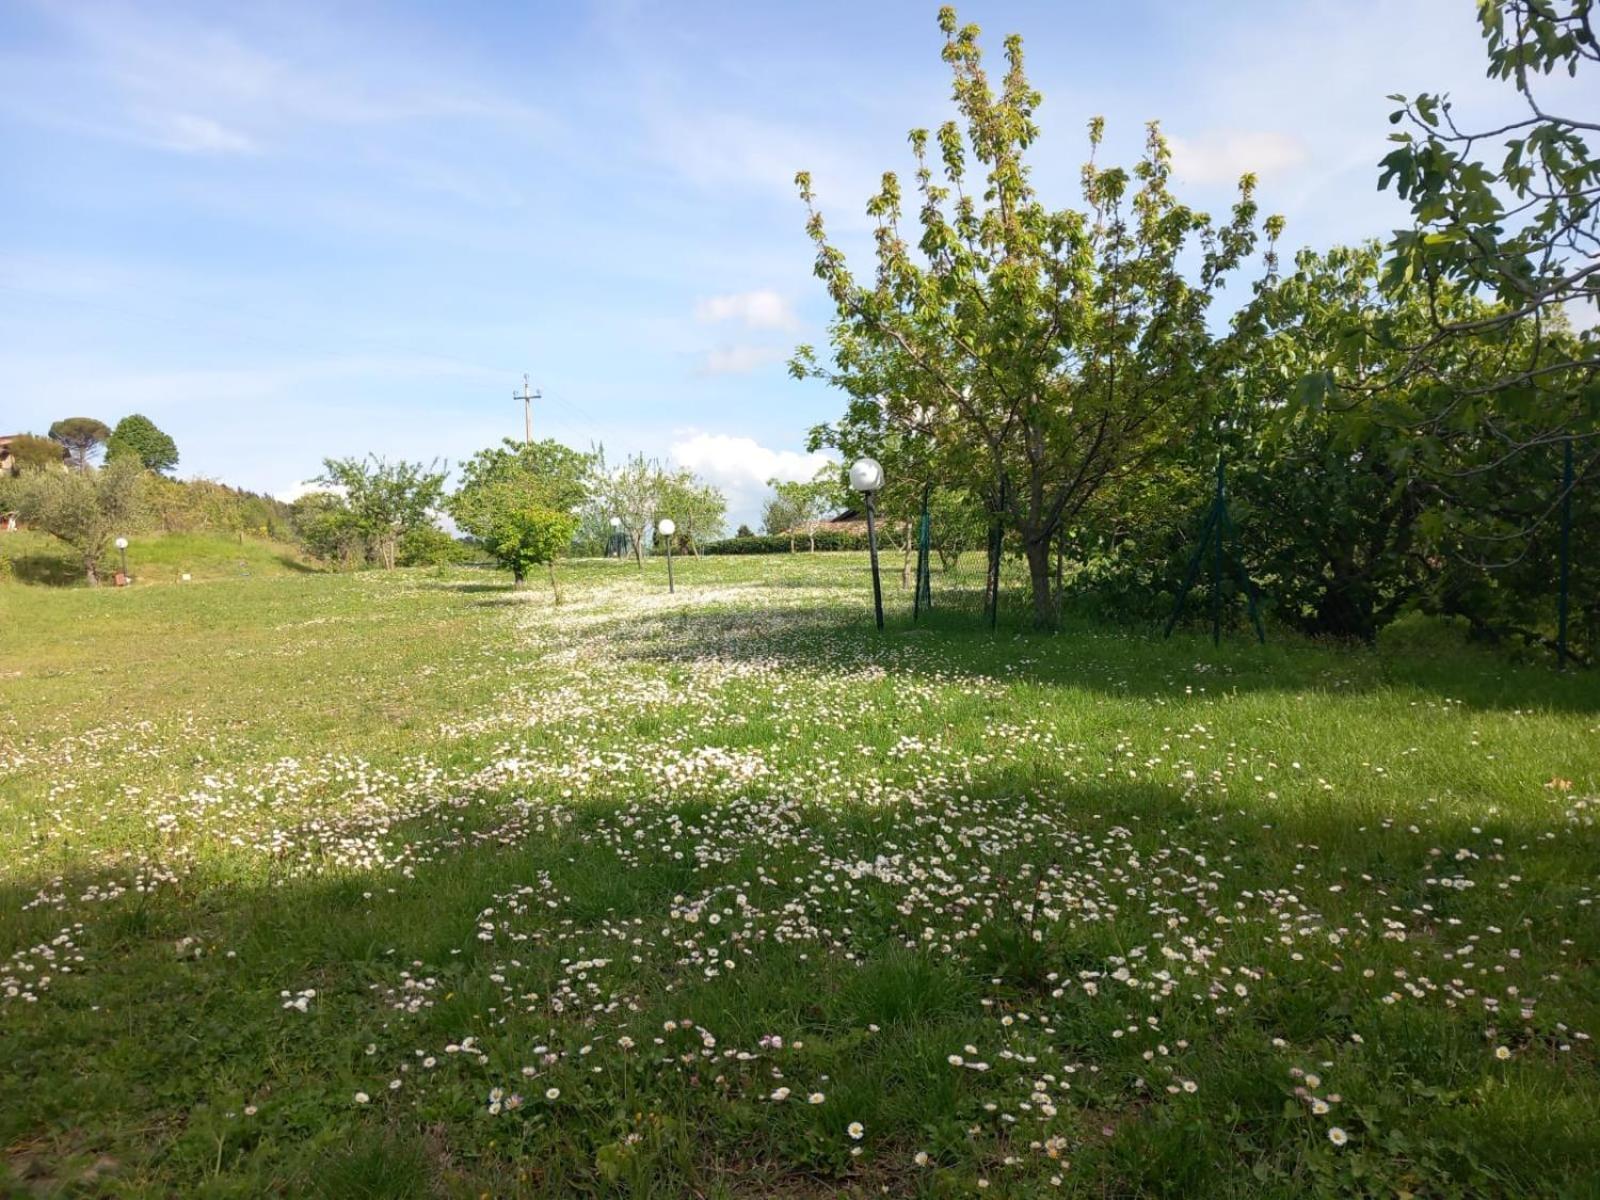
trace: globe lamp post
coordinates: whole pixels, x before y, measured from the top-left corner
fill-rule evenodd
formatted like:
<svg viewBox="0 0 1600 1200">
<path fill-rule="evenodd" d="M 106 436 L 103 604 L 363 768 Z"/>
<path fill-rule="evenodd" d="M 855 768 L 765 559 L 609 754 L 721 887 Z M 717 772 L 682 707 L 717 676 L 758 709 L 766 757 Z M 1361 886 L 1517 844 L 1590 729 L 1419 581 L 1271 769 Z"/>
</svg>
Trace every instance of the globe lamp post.
<svg viewBox="0 0 1600 1200">
<path fill-rule="evenodd" d="M 658 531 L 666 540 L 666 560 L 669 583 L 669 594 L 675 591 L 674 587 L 672 561 L 672 538 L 676 529 L 675 523 L 668 517 L 659 521 L 657 527 Z"/>
<path fill-rule="evenodd" d="M 875 529 L 875 495 L 884 485 L 884 473 L 880 464 L 873 458 L 861 458 L 851 466 L 849 474 L 850 487 L 864 495 L 867 519 L 876 626 L 881 633 L 884 627 L 878 552 Z"/>
</svg>

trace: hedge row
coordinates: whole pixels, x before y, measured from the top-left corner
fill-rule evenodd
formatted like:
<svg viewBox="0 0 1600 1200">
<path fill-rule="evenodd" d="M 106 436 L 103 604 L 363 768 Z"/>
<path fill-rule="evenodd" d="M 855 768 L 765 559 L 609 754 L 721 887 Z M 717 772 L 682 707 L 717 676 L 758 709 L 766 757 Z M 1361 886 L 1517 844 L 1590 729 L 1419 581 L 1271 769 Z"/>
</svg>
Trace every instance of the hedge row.
<svg viewBox="0 0 1600 1200">
<path fill-rule="evenodd" d="M 788 553 L 791 547 L 791 540 L 787 534 L 730 538 L 707 544 L 702 549 L 704 554 L 750 555 Z M 815 537 L 815 546 L 818 551 L 859 550 L 868 548 L 865 534 L 837 531 L 819 531 Z M 810 541 L 805 535 L 796 535 L 792 544 L 796 551 L 803 552 L 810 548 Z"/>
</svg>

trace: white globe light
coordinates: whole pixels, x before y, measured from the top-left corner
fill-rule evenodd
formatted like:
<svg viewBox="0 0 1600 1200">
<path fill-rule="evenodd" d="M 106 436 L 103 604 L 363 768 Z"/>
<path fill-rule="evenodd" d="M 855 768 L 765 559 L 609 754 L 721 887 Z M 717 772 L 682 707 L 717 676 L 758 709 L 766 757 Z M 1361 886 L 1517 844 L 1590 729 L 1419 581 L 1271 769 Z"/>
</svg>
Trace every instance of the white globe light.
<svg viewBox="0 0 1600 1200">
<path fill-rule="evenodd" d="M 676 527 L 674 522 L 670 519 L 663 519 L 658 524 L 658 529 L 661 534 L 668 537 L 672 536 L 675 532 Z"/>
<path fill-rule="evenodd" d="M 610 520 L 610 524 L 613 529 L 620 528 L 622 522 L 621 521 L 620 517 L 614 516 Z"/>
<path fill-rule="evenodd" d="M 119 537 L 115 539 L 115 546 L 120 550 L 126 549 L 129 543 L 127 537 Z"/>
<path fill-rule="evenodd" d="M 884 478 L 883 467 L 873 458 L 863 458 L 858 460 L 851 466 L 849 476 L 851 489 L 859 492 L 873 493 L 883 488 Z"/>
</svg>

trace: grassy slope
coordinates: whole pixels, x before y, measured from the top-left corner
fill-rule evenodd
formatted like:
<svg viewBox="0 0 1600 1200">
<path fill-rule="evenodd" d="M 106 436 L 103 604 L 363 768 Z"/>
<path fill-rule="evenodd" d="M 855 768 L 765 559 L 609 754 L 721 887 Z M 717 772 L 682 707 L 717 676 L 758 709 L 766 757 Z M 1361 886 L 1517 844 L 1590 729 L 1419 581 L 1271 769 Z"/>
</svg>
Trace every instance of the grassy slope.
<svg viewBox="0 0 1600 1200">
<path fill-rule="evenodd" d="M 0 1143 L 15 1179 L 42 1193 L 78 1181 L 115 1194 L 877 1194 L 1115 1194 L 1591 1195 L 1600 1111 L 1595 912 L 1600 681 L 1507 664 L 1417 627 L 1374 654 L 1278 641 L 1264 648 L 1079 627 L 1054 638 L 975 629 L 972 595 L 938 591 L 933 623 L 871 632 L 860 555 L 681 561 L 677 596 L 613 563 L 576 565 L 562 610 L 480 573 L 262 577 L 188 589 L 0 590 L 0 844 L 12 846 L 0 882 Z"/>
<path fill-rule="evenodd" d="M 154 533 L 133 536 L 128 553 L 129 572 L 140 585 L 178 583 L 185 572 L 196 582 L 308 572 L 313 569 L 293 546 L 257 537 L 207 533 Z M 0 560 L 9 560 L 14 579 L 20 583 L 57 586 L 82 582 L 82 566 L 62 542 L 43 534 L 25 530 L 0 536 Z M 107 574 L 115 570 L 119 559 L 114 549 L 106 559 Z"/>
</svg>

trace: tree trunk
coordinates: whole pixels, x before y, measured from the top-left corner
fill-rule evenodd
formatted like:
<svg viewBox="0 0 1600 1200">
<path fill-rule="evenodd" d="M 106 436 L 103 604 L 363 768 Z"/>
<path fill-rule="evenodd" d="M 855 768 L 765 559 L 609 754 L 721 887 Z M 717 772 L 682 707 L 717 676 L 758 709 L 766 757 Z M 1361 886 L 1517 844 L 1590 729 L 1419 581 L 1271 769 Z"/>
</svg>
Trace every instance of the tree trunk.
<svg viewBox="0 0 1600 1200">
<path fill-rule="evenodd" d="M 85 563 L 86 578 L 89 586 L 94 587 L 99 586 L 99 579 L 97 567 L 97 562 L 95 558 L 86 556 Z"/>
<path fill-rule="evenodd" d="M 809 544 L 809 552 L 813 554 L 816 552 L 815 537 L 815 520 L 808 523 L 807 529 Z"/>
<path fill-rule="evenodd" d="M 525 575 L 521 568 L 513 568 L 513 582 L 514 590 L 523 587 L 525 583 Z"/>
<path fill-rule="evenodd" d="M 1051 565 L 1050 560 L 1051 540 L 1048 536 L 1042 539 L 1026 539 L 1024 546 L 1029 570 L 1034 612 L 1033 617 L 1035 627 L 1042 630 L 1053 630 L 1056 626 L 1056 612 L 1052 594 Z"/>
<path fill-rule="evenodd" d="M 554 595 L 554 602 L 559 606 L 562 602 L 562 598 L 559 586 L 555 563 L 553 559 L 548 564 L 549 575 Z"/>
<path fill-rule="evenodd" d="M 911 522 L 908 518 L 904 525 L 904 537 L 903 556 L 901 576 L 901 588 L 905 591 L 910 585 L 910 581 L 912 554 L 912 545 Z"/>
</svg>

